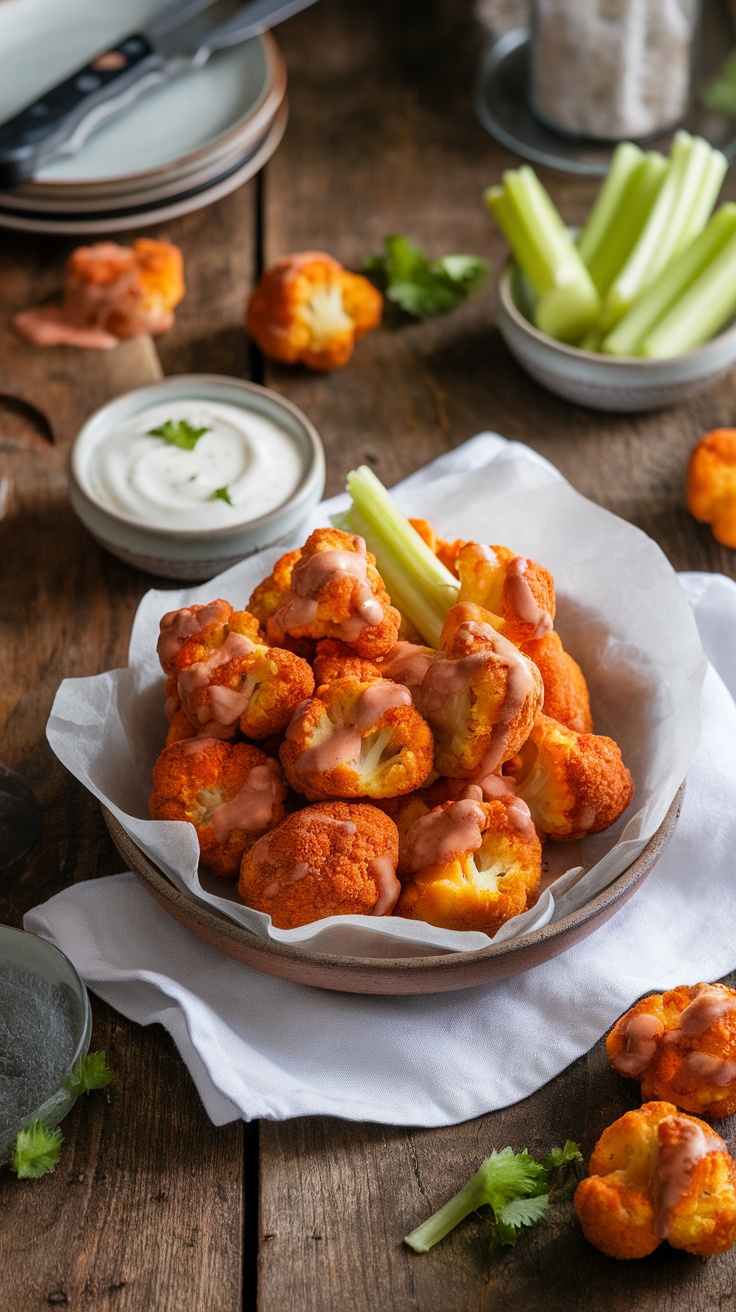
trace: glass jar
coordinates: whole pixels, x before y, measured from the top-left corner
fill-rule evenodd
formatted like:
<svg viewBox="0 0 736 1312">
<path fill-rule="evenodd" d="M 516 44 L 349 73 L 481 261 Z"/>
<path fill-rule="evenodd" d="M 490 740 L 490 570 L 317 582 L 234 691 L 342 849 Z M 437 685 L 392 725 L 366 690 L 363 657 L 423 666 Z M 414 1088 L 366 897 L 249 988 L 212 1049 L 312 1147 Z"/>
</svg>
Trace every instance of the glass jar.
<svg viewBox="0 0 736 1312">
<path fill-rule="evenodd" d="M 694 41 L 699 19 L 700 0 L 532 0 L 531 82 L 530 97 L 534 113 L 551 128 L 569 135 L 609 141 L 646 138 L 674 128 L 687 111 L 691 88 Z"/>
</svg>

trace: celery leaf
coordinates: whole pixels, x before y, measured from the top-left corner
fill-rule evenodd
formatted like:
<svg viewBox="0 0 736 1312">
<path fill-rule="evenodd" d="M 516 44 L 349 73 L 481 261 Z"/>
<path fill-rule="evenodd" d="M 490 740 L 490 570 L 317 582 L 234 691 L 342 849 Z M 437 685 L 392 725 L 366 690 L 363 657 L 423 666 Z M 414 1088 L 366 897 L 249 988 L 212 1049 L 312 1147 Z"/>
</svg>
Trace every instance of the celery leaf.
<svg viewBox="0 0 736 1312">
<path fill-rule="evenodd" d="M 59 1160 L 62 1135 L 60 1129 L 49 1129 L 38 1118 L 18 1133 L 10 1167 L 20 1179 L 29 1179 L 38 1178 L 54 1170 Z"/>
</svg>

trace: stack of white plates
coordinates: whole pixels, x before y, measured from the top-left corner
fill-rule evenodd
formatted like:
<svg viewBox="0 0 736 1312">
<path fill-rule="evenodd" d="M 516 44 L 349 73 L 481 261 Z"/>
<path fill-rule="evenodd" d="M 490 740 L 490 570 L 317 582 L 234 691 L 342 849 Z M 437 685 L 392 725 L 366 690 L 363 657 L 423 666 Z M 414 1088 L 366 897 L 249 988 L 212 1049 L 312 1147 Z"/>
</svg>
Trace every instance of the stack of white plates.
<svg viewBox="0 0 736 1312">
<path fill-rule="evenodd" d="M 209 204 L 233 191 L 259 170 L 279 144 L 287 121 L 286 74 L 283 58 L 273 37 L 268 33 L 213 55 L 203 68 L 178 75 L 143 94 L 137 102 L 92 135 L 76 155 L 58 157 L 41 168 L 30 182 L 0 194 L 0 227 L 60 234 L 95 234 L 135 228 L 173 218 Z M 133 31 L 141 30 L 163 4 L 156 0 L 64 0 L 4 0 L 0 5 L 0 122 L 88 61 L 89 57 Z"/>
</svg>

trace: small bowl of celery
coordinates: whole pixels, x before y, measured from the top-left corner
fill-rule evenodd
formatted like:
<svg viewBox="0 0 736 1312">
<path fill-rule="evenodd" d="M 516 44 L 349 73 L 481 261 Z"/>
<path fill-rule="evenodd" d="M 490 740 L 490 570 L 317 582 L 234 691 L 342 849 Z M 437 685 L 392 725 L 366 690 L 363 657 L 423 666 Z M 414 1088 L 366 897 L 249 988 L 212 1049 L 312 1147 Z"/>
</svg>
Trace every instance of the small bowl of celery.
<svg viewBox="0 0 736 1312">
<path fill-rule="evenodd" d="M 678 403 L 729 371 L 736 363 L 736 206 L 728 202 L 713 210 L 728 165 L 725 157 L 703 140 L 681 132 L 676 135 L 669 158 L 626 142 L 618 147 L 584 229 L 577 235 L 568 229 L 533 170 L 527 166 L 505 173 L 501 184 L 486 191 L 486 203 L 509 241 L 513 253 L 502 273 L 499 286 L 499 329 L 511 352 L 530 375 L 554 393 L 580 404 L 609 411 L 643 411 Z"/>
</svg>

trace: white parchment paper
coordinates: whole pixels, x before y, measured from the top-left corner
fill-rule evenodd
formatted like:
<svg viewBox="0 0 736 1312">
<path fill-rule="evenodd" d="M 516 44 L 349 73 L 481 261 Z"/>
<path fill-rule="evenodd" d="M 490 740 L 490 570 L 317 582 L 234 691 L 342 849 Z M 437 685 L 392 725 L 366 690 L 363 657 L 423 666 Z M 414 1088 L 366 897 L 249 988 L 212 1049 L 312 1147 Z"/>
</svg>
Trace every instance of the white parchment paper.
<svg viewBox="0 0 736 1312">
<path fill-rule="evenodd" d="M 491 434 L 482 434 L 393 489 L 403 511 L 428 518 L 442 535 L 506 545 L 546 566 L 554 574 L 557 598 L 556 625 L 566 648 L 582 666 L 590 689 L 595 731 L 616 739 L 636 782 L 633 803 L 612 828 L 577 843 L 545 844 L 546 884 L 534 907 L 503 925 L 493 942 L 515 937 L 562 917 L 585 904 L 630 865 L 659 827 L 694 756 L 700 733 L 700 692 L 706 665 L 690 606 L 665 555 L 644 533 L 577 494 L 558 472 L 529 449 Z M 223 596 L 239 609 L 287 546 L 283 544 L 253 556 L 202 586 L 146 593 L 134 620 L 127 668 L 61 683 L 47 727 L 48 741 L 59 759 L 117 818 L 128 834 L 183 892 L 260 935 L 324 952 L 399 957 L 486 947 L 492 940 L 483 933 L 445 930 L 399 917 L 333 916 L 294 930 L 275 929 L 268 916 L 245 907 L 232 887 L 198 872 L 198 843 L 192 825 L 148 819 L 152 767 L 165 739 L 163 676 L 156 655 L 159 619 L 167 610 Z M 345 501 L 337 498 L 318 507 L 300 540 Z"/>
</svg>

